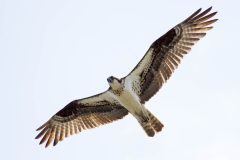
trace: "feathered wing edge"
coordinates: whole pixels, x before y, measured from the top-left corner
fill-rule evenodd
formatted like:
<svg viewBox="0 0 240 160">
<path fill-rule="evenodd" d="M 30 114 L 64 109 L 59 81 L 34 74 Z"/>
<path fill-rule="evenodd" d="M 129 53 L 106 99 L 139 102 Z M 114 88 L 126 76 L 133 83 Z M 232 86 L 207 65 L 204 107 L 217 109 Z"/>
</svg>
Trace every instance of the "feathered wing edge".
<svg viewBox="0 0 240 160">
<path fill-rule="evenodd" d="M 206 32 L 214 27 L 208 26 L 218 20 L 216 19 L 208 20 L 218 12 L 208 14 L 212 7 L 211 7 L 201 13 L 201 9 L 198 10 L 185 20 L 176 26 L 154 42 L 150 47 L 148 51 L 142 59 L 134 69 L 128 76 L 139 76 L 140 80 L 141 90 L 139 94 L 142 102 L 143 103 L 151 98 L 169 78 L 180 62 L 183 57 L 199 39 L 206 35 Z M 48 121 L 36 130 L 41 131 L 36 137 L 36 139 L 41 138 L 40 145 L 46 141 L 46 147 L 50 145 L 52 141 L 55 146 L 57 143 L 70 135 L 75 134 L 83 130 L 92 128 L 109 123 L 115 120 L 122 118 L 129 113 L 124 107 L 112 103 L 106 100 L 100 100 L 104 93 L 80 100 L 73 101 L 57 113 Z"/>
<path fill-rule="evenodd" d="M 101 98 L 94 96 L 91 97 L 86 99 L 77 100 L 73 101 L 66 106 L 52 117 L 45 123 L 36 130 L 41 132 L 36 136 L 36 139 L 41 138 L 40 144 L 46 142 L 45 148 L 47 147 L 53 142 L 54 147 L 58 142 L 71 135 L 76 134 L 84 130 L 94 128 L 114 121 L 123 118 L 129 112 L 123 107 L 118 104 L 116 104 L 105 99 L 100 100 Z M 96 96 L 105 97 L 107 95 L 102 96 L 100 94 Z"/>
<path fill-rule="evenodd" d="M 211 7 L 202 12 L 201 13 L 201 9 L 199 9 L 181 23 L 176 26 L 170 30 L 165 34 L 158 39 L 152 44 L 147 52 L 142 59 L 134 69 L 128 76 L 139 76 L 139 85 L 140 90 L 139 94 L 142 104 L 149 100 L 161 87 L 170 77 L 174 71 L 180 63 L 182 58 L 186 54 L 190 51 L 192 46 L 201 38 L 205 36 L 207 31 L 213 28 L 211 24 L 217 21 L 217 19 L 208 20 L 218 12 L 209 13 L 213 7 Z"/>
</svg>

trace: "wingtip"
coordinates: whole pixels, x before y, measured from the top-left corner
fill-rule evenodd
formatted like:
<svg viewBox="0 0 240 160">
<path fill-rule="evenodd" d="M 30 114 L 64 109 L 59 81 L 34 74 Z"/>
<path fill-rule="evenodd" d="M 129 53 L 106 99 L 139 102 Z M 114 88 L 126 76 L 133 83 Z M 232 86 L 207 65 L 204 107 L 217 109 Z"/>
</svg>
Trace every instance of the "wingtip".
<svg viewBox="0 0 240 160">
<path fill-rule="evenodd" d="M 41 130 L 41 127 L 40 127 L 35 130 L 37 131 Z"/>
<path fill-rule="evenodd" d="M 45 141 L 43 138 L 39 143 L 39 145 L 42 145 Z M 52 143 L 47 142 L 45 145 L 45 149 L 46 148 Z"/>
<path fill-rule="evenodd" d="M 58 144 L 59 140 L 58 136 L 57 138 L 56 136 L 53 143 L 53 146 L 56 146 Z"/>
<path fill-rule="evenodd" d="M 43 141 L 42 139 L 39 143 L 40 146 L 43 142 Z"/>
<path fill-rule="evenodd" d="M 198 13 L 197 14 L 201 12 L 202 10 L 202 8 L 200 8 L 194 13 Z"/>
<path fill-rule="evenodd" d="M 206 10 L 201 13 L 203 13 L 207 14 L 208 13 L 212 10 L 212 6 L 206 9 Z"/>
<path fill-rule="evenodd" d="M 212 8 L 212 6 L 211 6 L 206 10 L 209 10 L 209 12 Z"/>
<path fill-rule="evenodd" d="M 219 20 L 217 19 L 213 19 L 211 20 L 213 24 L 214 23 Z"/>
<path fill-rule="evenodd" d="M 50 144 L 46 143 L 45 147 L 46 149 L 49 145 Z"/>
<path fill-rule="evenodd" d="M 211 11 L 213 7 L 212 6 L 208 8 L 203 12 L 207 12 L 207 13 Z M 214 14 L 217 14 L 217 11 L 214 12 L 212 14 L 216 15 Z"/>
<path fill-rule="evenodd" d="M 56 146 L 58 142 L 55 142 L 54 140 L 53 146 Z"/>
<path fill-rule="evenodd" d="M 210 14 L 215 15 L 217 14 L 217 11 L 214 12 Z"/>
<path fill-rule="evenodd" d="M 36 129 L 36 131 L 38 131 L 42 129 L 46 126 L 48 122 L 45 123 Z"/>
</svg>

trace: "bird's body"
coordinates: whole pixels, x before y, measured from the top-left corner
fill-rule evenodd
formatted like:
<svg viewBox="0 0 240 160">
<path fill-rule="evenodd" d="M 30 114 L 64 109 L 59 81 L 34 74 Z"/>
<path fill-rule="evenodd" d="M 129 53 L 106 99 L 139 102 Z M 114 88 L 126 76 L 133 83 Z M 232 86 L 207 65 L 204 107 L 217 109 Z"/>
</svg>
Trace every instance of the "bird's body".
<svg viewBox="0 0 240 160">
<path fill-rule="evenodd" d="M 112 96 L 125 108 L 132 114 L 134 115 L 141 114 L 139 113 L 143 112 L 144 108 L 141 103 L 140 104 L 139 98 L 133 91 L 128 88 L 124 88 L 122 92 L 119 94 L 114 94 L 114 92 Z"/>
<path fill-rule="evenodd" d="M 133 115 L 144 129 L 148 136 L 152 137 L 163 128 L 163 124 L 145 107 L 145 102 L 155 95 L 162 86 L 170 77 L 180 63 L 183 56 L 189 52 L 191 48 L 200 38 L 204 37 L 207 31 L 214 27 L 208 26 L 217 21 L 216 19 L 210 20 L 217 12 L 210 13 L 211 7 L 203 12 L 199 9 L 186 19 L 167 32 L 153 43 L 139 63 L 137 65 L 127 76 L 120 79 L 110 76 L 107 80 L 109 84 L 109 89 L 102 93 L 89 97 L 77 100 L 71 102 L 58 112 L 45 123 L 36 130 L 41 130 L 41 131 L 36 138 L 42 137 L 41 144 L 47 140 L 46 147 L 53 142 L 54 145 L 70 135 L 75 134 L 83 130 L 97 127 L 122 118 L 129 113 Z"/>
<path fill-rule="evenodd" d="M 134 85 L 133 83 L 129 83 L 129 81 L 122 81 L 119 85 L 116 79 L 115 85 L 120 87 L 113 88 L 115 87 L 111 87 L 110 92 L 112 97 L 115 99 L 131 113 L 134 114 L 132 115 L 139 114 L 143 108 L 143 107 L 137 94 L 136 95 L 136 90 L 134 90 L 133 85 Z"/>
<path fill-rule="evenodd" d="M 130 78 L 129 76 L 128 78 L 121 82 L 121 83 L 115 85 L 121 86 L 118 88 L 113 89 L 113 87 L 111 88 L 109 92 L 111 93 L 110 95 L 115 99 L 125 108 L 140 122 L 140 121 L 145 119 L 145 120 L 149 119 L 149 117 L 147 113 L 147 110 L 141 102 L 139 96 L 136 94 L 138 93 L 140 89 L 133 86 L 139 86 L 135 84 L 138 82 L 131 79 Z M 116 82 L 117 84 L 117 81 Z"/>
</svg>

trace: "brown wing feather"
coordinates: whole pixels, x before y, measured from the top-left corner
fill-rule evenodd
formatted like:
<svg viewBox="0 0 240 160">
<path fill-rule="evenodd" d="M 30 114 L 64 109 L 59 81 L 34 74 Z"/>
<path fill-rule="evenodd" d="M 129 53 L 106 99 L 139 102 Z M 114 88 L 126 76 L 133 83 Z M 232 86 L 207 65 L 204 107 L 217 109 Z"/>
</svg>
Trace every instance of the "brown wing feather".
<svg viewBox="0 0 240 160">
<path fill-rule="evenodd" d="M 108 99 L 95 98 L 97 97 L 101 97 L 101 94 L 88 98 L 77 100 L 71 102 L 58 112 L 45 123 L 36 130 L 41 131 L 36 137 L 36 139 L 43 137 L 40 142 L 40 144 L 46 142 L 46 147 L 50 145 L 53 142 L 54 147 L 60 140 L 61 142 L 64 138 L 82 131 L 83 130 L 94 128 L 104 124 L 106 124 L 122 118 L 129 113 L 127 110 L 119 104 L 113 101 L 111 103 Z"/>
<path fill-rule="evenodd" d="M 198 10 L 185 20 L 170 30 L 165 34 L 158 39 L 152 44 L 147 52 L 143 58 L 135 68 L 129 75 L 140 75 L 140 87 L 139 95 L 142 103 L 150 99 L 161 87 L 170 77 L 171 75 L 180 63 L 182 58 L 186 54 L 190 51 L 192 46 L 201 38 L 205 36 L 207 31 L 214 27 L 208 26 L 218 20 L 216 19 L 208 20 L 213 17 L 217 12 L 209 13 L 212 8 L 211 7 L 201 13 L 201 9 Z"/>
</svg>

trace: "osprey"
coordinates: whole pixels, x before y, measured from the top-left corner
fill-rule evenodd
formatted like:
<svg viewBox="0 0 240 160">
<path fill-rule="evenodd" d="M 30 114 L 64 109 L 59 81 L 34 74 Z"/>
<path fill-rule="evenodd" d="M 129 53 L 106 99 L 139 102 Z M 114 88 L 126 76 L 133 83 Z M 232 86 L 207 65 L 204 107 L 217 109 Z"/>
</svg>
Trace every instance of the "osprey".
<svg viewBox="0 0 240 160">
<path fill-rule="evenodd" d="M 201 13 L 201 8 L 195 12 L 189 17 L 179 24 L 174 27 L 154 42 L 152 44 L 144 56 L 132 71 L 127 76 L 120 79 L 113 76 L 107 78 L 110 87 L 105 92 L 89 97 L 72 101 L 48 120 L 47 122 L 37 129 L 37 131 L 42 131 L 35 137 L 37 139 L 43 136 L 40 142 L 40 145 L 46 141 L 46 147 L 53 142 L 54 147 L 59 142 L 70 135 L 75 134 L 84 130 L 97 127 L 101 125 L 109 123 L 119 119 L 121 119 L 129 113 L 135 117 L 148 136 L 153 137 L 156 133 L 162 131 L 163 125 L 144 105 L 162 86 L 170 77 L 179 64 L 184 55 L 188 53 L 193 45 L 201 38 L 205 36 L 207 31 L 213 28 L 211 24 L 217 21 L 217 19 L 209 20 L 218 12 L 209 13 L 212 7 L 211 7 Z"/>
</svg>

